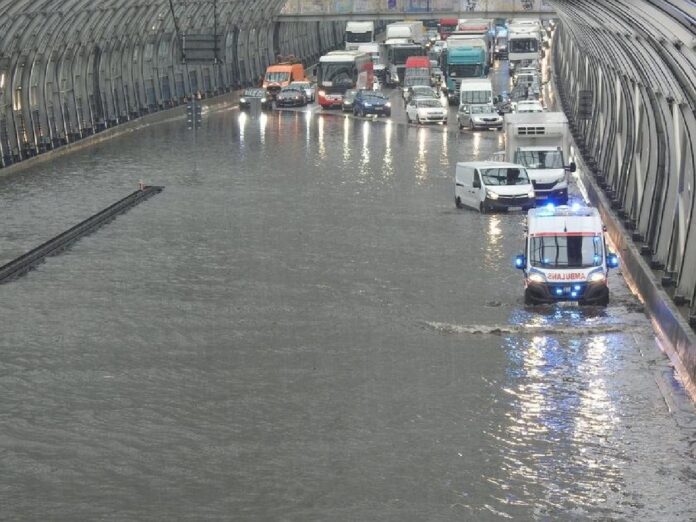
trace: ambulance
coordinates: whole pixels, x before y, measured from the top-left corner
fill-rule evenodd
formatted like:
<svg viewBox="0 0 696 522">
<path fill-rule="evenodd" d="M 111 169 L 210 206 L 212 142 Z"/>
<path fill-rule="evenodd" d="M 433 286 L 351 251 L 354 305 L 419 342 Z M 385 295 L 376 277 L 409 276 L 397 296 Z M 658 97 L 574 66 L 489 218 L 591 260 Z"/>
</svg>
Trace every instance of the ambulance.
<svg viewBox="0 0 696 522">
<path fill-rule="evenodd" d="M 525 252 L 515 257 L 515 267 L 523 271 L 525 284 L 524 301 L 527 305 L 566 302 L 571 304 L 607 306 L 609 301 L 607 278 L 609 269 L 618 267 L 618 256 L 607 249 L 605 238 L 605 229 L 597 209 L 576 204 L 572 206 L 555 206 L 549 205 L 532 209 L 528 212 L 525 236 Z"/>
</svg>

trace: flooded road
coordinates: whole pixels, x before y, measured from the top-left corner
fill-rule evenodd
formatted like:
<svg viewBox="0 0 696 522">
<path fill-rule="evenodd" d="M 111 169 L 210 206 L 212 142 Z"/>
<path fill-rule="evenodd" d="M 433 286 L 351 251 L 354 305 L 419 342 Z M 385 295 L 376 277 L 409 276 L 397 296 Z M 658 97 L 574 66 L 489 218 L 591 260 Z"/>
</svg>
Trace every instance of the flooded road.
<svg viewBox="0 0 696 522">
<path fill-rule="evenodd" d="M 654 339 L 650 324 L 616 270 L 610 276 L 612 300 L 608 308 L 523 307 L 521 274 L 512 267 L 513 256 L 522 248 L 522 213 L 484 215 L 454 208 L 453 174 L 456 161 L 485 158 L 502 147 L 502 133 L 408 126 L 398 116 L 376 122 L 306 111 L 245 115 L 232 110 L 207 116 L 195 148 L 183 120 L 151 127 L 0 180 L 3 263 L 131 192 L 139 181 L 167 186 L 162 194 L 136 207 L 12 284 L 3 285 L 0 345 L 0 454 L 3 518 L 33 520 L 286 520 L 290 521 L 557 520 L 688 520 L 696 518 L 696 415 Z"/>
</svg>

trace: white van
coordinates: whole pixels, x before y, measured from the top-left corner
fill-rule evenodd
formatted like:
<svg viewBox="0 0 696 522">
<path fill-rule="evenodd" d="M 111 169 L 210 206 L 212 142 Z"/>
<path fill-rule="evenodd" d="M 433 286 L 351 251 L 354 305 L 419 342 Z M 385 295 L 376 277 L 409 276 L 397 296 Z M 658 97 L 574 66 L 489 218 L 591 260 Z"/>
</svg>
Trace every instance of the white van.
<svg viewBox="0 0 696 522">
<path fill-rule="evenodd" d="M 618 267 L 618 256 L 608 252 L 604 234 L 604 227 L 597 209 L 576 204 L 571 207 L 550 205 L 529 210 L 525 238 L 525 253 L 516 256 L 515 267 L 524 271 L 525 281 L 524 304 L 552 303 L 566 301 L 581 304 L 607 306 L 609 299 L 607 280 L 608 269 Z"/>
<path fill-rule="evenodd" d="M 460 105 L 469 105 L 474 104 L 478 105 L 483 104 L 489 104 L 493 107 L 493 91 L 491 79 L 464 79 L 461 81 L 460 92 Z"/>
<path fill-rule="evenodd" d="M 470 125 L 470 118 L 473 105 L 487 105 L 491 108 L 489 112 L 495 112 L 493 101 L 493 91 L 491 79 L 463 79 L 460 85 L 460 101 L 457 118 L 461 128 Z"/>
<path fill-rule="evenodd" d="M 535 206 L 535 195 L 533 186 L 527 174 L 525 167 L 511 163 L 487 161 L 479 162 L 458 162 L 456 166 L 455 179 L 455 203 L 458 208 L 469 207 L 484 212 L 492 210 L 526 210 Z"/>
</svg>

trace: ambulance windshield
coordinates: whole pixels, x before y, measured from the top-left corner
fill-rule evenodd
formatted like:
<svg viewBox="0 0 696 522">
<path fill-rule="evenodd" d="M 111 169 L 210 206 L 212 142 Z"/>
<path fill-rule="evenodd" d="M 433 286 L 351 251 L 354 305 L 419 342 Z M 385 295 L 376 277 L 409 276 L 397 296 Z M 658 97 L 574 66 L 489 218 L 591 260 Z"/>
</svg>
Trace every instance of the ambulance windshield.
<svg viewBox="0 0 696 522">
<path fill-rule="evenodd" d="M 532 266 L 543 268 L 588 268 L 602 265 L 602 236 L 574 235 L 548 235 L 531 237 L 530 262 Z"/>
</svg>

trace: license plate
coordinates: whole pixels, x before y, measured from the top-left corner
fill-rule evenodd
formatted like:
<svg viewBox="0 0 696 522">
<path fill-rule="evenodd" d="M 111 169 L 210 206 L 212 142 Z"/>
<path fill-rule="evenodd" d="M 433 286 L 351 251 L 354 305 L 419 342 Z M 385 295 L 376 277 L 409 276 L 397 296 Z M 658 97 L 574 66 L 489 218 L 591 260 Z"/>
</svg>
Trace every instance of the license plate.
<svg viewBox="0 0 696 522">
<path fill-rule="evenodd" d="M 522 207 L 520 206 L 509 206 L 508 209 L 508 211 L 521 211 L 522 209 Z"/>
<path fill-rule="evenodd" d="M 561 306 L 570 307 L 575 307 L 579 306 L 579 302 L 575 300 L 573 301 L 560 301 L 557 303 Z"/>
</svg>

